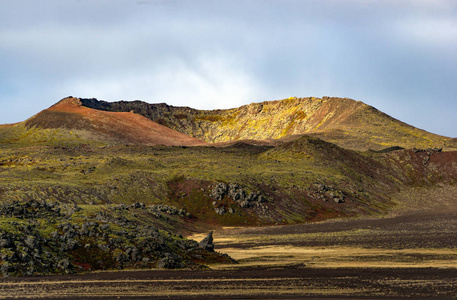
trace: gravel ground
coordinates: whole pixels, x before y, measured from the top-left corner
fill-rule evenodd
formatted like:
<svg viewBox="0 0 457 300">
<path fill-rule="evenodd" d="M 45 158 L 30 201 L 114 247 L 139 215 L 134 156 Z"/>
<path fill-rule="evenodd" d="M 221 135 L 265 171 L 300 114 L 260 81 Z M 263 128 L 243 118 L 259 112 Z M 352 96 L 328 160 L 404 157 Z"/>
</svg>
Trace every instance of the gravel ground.
<svg viewBox="0 0 457 300">
<path fill-rule="evenodd" d="M 285 299 L 340 299 L 344 298 L 361 299 L 398 299 L 402 298 L 421 299 L 437 298 L 442 299 L 455 299 L 457 288 L 456 269 L 418 268 L 371 268 L 367 269 L 355 268 L 320 269 L 290 266 L 286 268 L 244 268 L 234 271 L 134 271 L 95 273 L 75 276 L 56 276 L 40 278 L 17 278 L 0 281 L 0 298 L 5 299 L 161 299 L 168 298 L 191 299 Z"/>
</svg>

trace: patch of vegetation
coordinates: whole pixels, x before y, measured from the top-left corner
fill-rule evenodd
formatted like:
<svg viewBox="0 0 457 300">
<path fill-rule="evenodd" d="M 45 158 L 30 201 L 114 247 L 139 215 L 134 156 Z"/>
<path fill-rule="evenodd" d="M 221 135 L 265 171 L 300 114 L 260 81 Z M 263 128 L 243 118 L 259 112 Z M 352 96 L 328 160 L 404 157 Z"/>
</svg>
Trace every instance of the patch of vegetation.
<svg viewBox="0 0 457 300">
<path fill-rule="evenodd" d="M 222 121 L 225 119 L 221 116 L 217 115 L 200 115 L 195 117 L 195 120 L 199 120 L 213 122 L 217 122 Z"/>
<path fill-rule="evenodd" d="M 180 119 L 187 119 L 188 116 L 185 114 L 175 114 L 174 117 L 175 118 L 179 120 Z"/>
</svg>

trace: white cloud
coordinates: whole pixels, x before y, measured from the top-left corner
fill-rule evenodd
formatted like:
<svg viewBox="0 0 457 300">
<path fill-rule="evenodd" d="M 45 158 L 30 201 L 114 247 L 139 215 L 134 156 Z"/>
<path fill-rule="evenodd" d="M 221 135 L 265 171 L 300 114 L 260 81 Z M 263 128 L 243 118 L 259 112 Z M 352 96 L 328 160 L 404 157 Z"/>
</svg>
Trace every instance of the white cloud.
<svg viewBox="0 0 457 300">
<path fill-rule="evenodd" d="M 442 47 L 457 47 L 457 20 L 453 18 L 430 18 L 426 19 L 422 18 L 415 18 L 411 20 L 401 21 L 399 25 L 400 33 L 405 40 L 424 46 L 435 47 L 433 48 Z"/>
<path fill-rule="evenodd" d="M 149 102 L 164 102 L 177 106 L 190 106 L 201 109 L 229 108 L 238 106 L 252 100 L 259 92 L 258 84 L 248 76 L 235 59 L 205 57 L 197 60 L 192 67 L 182 60 L 175 60 L 166 62 L 161 66 L 148 73 L 146 69 L 139 72 L 130 71 L 124 74 L 116 74 L 97 78 L 89 75 L 85 78 L 80 78 L 68 81 L 62 88 L 62 93 L 82 97 L 97 97 L 108 101 L 140 99 Z"/>
</svg>

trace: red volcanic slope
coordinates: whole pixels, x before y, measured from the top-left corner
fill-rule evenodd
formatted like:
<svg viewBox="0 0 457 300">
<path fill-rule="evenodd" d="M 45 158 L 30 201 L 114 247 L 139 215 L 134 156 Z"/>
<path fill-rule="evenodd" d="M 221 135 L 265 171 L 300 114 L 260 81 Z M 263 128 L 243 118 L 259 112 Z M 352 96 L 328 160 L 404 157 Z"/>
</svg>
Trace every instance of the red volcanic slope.
<svg viewBox="0 0 457 300">
<path fill-rule="evenodd" d="M 77 98 L 69 97 L 63 99 L 56 104 L 32 117 L 25 122 L 27 127 L 35 126 L 41 128 L 63 128 L 88 131 L 94 136 L 100 136 L 101 139 L 109 139 L 121 143 L 152 145 L 181 146 L 188 146 L 203 145 L 207 143 L 197 139 L 181 133 L 161 125 L 142 116 L 131 112 L 109 112 L 96 110 L 82 106 L 81 101 Z"/>
</svg>

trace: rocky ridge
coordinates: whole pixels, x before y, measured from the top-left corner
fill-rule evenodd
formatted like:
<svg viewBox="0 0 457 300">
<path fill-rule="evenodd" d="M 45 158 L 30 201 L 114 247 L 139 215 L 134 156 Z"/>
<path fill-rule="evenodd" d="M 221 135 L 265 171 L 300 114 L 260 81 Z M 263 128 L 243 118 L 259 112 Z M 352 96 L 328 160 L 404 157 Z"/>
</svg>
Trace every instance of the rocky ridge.
<svg viewBox="0 0 457 300">
<path fill-rule="evenodd" d="M 393 146 L 400 146 L 404 148 L 411 148 L 415 147 L 426 148 L 447 146 L 455 149 L 451 139 L 429 133 L 399 121 L 362 102 L 346 98 L 325 97 L 321 98 L 300 98 L 292 97 L 288 99 L 255 103 L 231 109 L 219 110 L 199 110 L 187 107 L 174 107 L 164 103 L 156 104 L 150 104 L 140 101 L 130 101 L 108 102 L 95 99 L 81 99 L 82 105 L 94 109 L 117 112 L 131 111 L 144 116 L 154 121 L 187 135 L 212 143 L 231 142 L 241 140 L 257 140 L 288 139 L 305 134 L 311 134 L 327 141 L 335 143 L 346 148 L 358 150 L 379 150 Z"/>
<path fill-rule="evenodd" d="M 144 224 L 140 225 L 129 222 L 120 222 L 116 218 L 109 217 L 110 213 L 106 211 L 92 219 L 85 218 L 81 219 L 77 217 L 77 213 L 82 209 L 77 206 L 71 206 L 32 200 L 24 203 L 15 202 L 11 203 L 3 203 L 0 207 L 0 219 L 2 226 L 0 233 L 0 251 L 1 265 L 0 270 L 3 276 L 17 275 L 24 276 L 63 273 L 72 273 L 93 270 L 135 268 L 205 268 L 201 263 L 213 259 L 232 261 L 229 257 L 214 252 L 212 241 L 206 240 L 203 246 L 194 241 L 185 239 L 159 229 L 152 225 Z M 130 206 L 120 204 L 115 209 L 127 210 L 146 209 L 144 205 L 137 203 Z M 174 214 L 173 208 L 169 207 L 164 210 Z"/>
<path fill-rule="evenodd" d="M 236 183 L 232 183 L 226 184 L 222 182 L 218 182 L 211 190 L 211 197 L 214 198 L 213 205 L 216 213 L 222 215 L 226 213 L 233 213 L 236 211 L 232 208 L 226 208 L 223 202 L 224 197 L 228 197 L 235 202 L 242 208 L 250 208 L 256 206 L 268 209 L 267 207 L 262 205 L 262 203 L 266 202 L 267 198 L 259 192 L 252 192 L 248 193 L 240 184 Z"/>
</svg>

